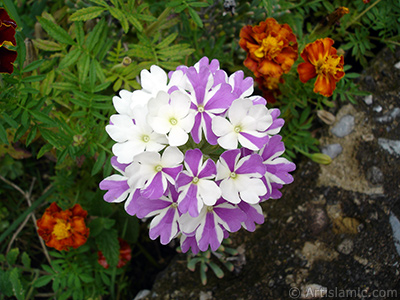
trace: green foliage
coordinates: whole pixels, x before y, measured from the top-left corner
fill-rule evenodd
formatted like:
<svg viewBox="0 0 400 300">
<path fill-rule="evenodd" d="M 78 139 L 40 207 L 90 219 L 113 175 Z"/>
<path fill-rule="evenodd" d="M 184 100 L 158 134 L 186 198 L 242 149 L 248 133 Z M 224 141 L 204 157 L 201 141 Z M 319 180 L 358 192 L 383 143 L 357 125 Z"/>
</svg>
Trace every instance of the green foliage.
<svg viewBox="0 0 400 300">
<path fill-rule="evenodd" d="M 332 97 L 328 98 L 313 93 L 314 80 L 304 84 L 299 81 L 296 69 L 302 58 L 297 60 L 281 85 L 277 103 L 269 106 L 279 108 L 285 123 L 281 133 L 286 149 L 285 156 L 296 161 L 300 154 L 320 163 L 328 163 L 327 157 L 320 154 L 314 131 L 320 126 L 316 121 L 316 111 L 321 110 L 333 110 L 341 103 L 356 103 L 365 93 L 359 91 L 355 79 L 383 44 L 393 49 L 399 45 L 400 29 L 400 4 L 398 0 L 373 0 L 367 5 L 361 0 L 300 0 L 264 0 L 238 1 L 234 14 L 224 10 L 223 1 L 199 0 L 144 0 L 22 1 L 4 0 L 0 4 L 18 24 L 16 36 L 18 56 L 12 74 L 0 74 L 0 189 L 3 198 L 0 205 L 0 298 L 33 299 L 50 292 L 55 299 L 100 299 L 105 296 L 114 299 L 134 298 L 129 289 L 138 278 L 126 278 L 126 273 L 133 270 L 128 266 L 118 269 L 119 250 L 118 237 L 127 240 L 134 248 L 143 252 L 150 265 L 158 265 L 156 259 L 144 249 L 143 224 L 125 213 L 123 208 L 110 205 L 102 200 L 103 192 L 98 189 L 98 183 L 112 172 L 110 163 L 112 142 L 104 129 L 114 111 L 112 99 L 122 88 L 131 91 L 142 88 L 137 79 L 141 71 L 155 64 L 169 71 L 182 64 L 191 65 L 204 56 L 218 59 L 223 69 L 229 74 L 242 69 L 248 77 L 254 75 L 242 65 L 247 54 L 238 46 L 240 29 L 246 25 L 255 25 L 269 17 L 290 25 L 297 37 L 300 51 L 309 43 L 318 38 L 330 37 L 335 40 L 335 47 L 345 55 L 345 77 L 338 82 Z M 54 200 L 65 210 L 78 203 L 88 212 L 87 224 L 90 229 L 90 237 L 84 246 L 68 252 L 51 251 L 40 243 L 32 216 L 40 217 L 46 207 Z M 222 266 L 230 271 L 234 269 L 231 261 L 237 254 L 236 250 L 223 245 L 215 252 L 207 251 L 188 259 L 188 268 L 193 271 L 198 265 L 201 281 L 206 284 L 208 268 L 220 279 L 224 274 Z M 327 16 L 340 6 L 348 7 L 351 12 L 330 26 L 323 25 Z M 97 251 L 102 251 L 111 267 L 105 270 L 97 261 Z"/>
</svg>

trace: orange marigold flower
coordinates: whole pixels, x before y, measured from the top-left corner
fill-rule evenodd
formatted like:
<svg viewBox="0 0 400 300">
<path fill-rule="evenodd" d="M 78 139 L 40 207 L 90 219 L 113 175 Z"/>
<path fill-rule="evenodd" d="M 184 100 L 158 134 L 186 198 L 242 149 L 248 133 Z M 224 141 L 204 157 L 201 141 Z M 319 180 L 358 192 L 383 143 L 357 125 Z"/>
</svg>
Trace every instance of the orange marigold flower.
<svg viewBox="0 0 400 300">
<path fill-rule="evenodd" d="M 131 248 L 129 244 L 124 240 L 118 237 L 120 249 L 119 252 L 119 260 L 116 268 L 120 268 L 124 266 L 130 261 L 132 256 L 131 253 Z M 105 257 L 101 251 L 98 251 L 98 263 L 102 266 L 107 269 L 109 268 L 109 265 Z"/>
<path fill-rule="evenodd" d="M 335 24 L 339 24 L 340 19 L 346 14 L 347 14 L 350 12 L 348 8 L 344 7 L 340 7 L 326 17 L 327 25 L 329 27 Z"/>
<path fill-rule="evenodd" d="M 317 77 L 314 87 L 314 92 L 319 93 L 324 96 L 327 97 L 331 96 L 336 87 L 336 84 L 345 74 L 343 70 L 344 60 L 343 56 L 337 56 L 337 50 L 332 46 L 334 42 L 331 38 L 325 38 L 323 39 L 319 39 L 312 43 L 306 45 L 301 55 L 305 62 L 299 64 L 297 69 L 301 82 L 305 83 L 312 78 Z"/>
<path fill-rule="evenodd" d="M 89 234 L 89 230 L 86 226 L 85 219 L 87 215 L 87 211 L 83 210 L 81 206 L 77 203 L 73 208 L 63 211 L 54 201 L 37 222 L 38 230 L 39 235 L 45 240 L 47 246 L 52 247 L 60 251 L 65 250 L 69 251 L 70 247 L 77 248 L 86 243 Z"/>
<path fill-rule="evenodd" d="M 252 71 L 256 77 L 267 76 L 278 78 L 284 73 L 288 73 L 298 56 L 298 44 L 295 36 L 288 24 L 280 24 L 273 18 L 268 18 L 255 26 L 247 25 L 241 29 L 239 45 L 247 52 L 247 57 L 243 64 Z"/>
<path fill-rule="evenodd" d="M 13 64 L 17 56 L 17 52 L 9 49 L 5 46 L 16 46 L 15 33 L 15 29 L 17 26 L 14 20 L 10 18 L 5 9 L 0 8 L 0 73 L 7 73 L 9 74 L 13 73 Z"/>
</svg>

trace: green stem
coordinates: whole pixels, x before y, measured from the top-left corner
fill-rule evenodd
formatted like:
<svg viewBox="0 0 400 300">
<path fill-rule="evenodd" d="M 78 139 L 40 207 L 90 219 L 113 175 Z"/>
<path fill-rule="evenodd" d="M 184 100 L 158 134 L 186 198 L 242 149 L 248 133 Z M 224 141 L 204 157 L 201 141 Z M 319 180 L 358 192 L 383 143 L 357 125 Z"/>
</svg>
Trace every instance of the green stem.
<svg viewBox="0 0 400 300">
<path fill-rule="evenodd" d="M 353 24 L 366 13 L 379 3 L 382 0 L 377 0 L 362 12 L 348 24 L 347 25 L 345 28 L 346 29 L 352 25 Z"/>
<path fill-rule="evenodd" d="M 373 40 L 377 40 L 383 42 L 393 44 L 399 46 L 400 46 L 400 43 L 398 42 L 393 41 L 389 40 L 381 39 L 377 37 L 373 37 L 369 36 L 368 38 Z"/>
</svg>

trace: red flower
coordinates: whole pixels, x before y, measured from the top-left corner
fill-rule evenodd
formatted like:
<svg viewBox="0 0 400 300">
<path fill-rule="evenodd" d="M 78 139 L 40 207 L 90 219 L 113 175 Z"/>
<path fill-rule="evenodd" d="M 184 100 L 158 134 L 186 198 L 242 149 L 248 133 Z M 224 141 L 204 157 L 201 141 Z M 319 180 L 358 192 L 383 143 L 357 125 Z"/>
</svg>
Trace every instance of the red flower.
<svg viewBox="0 0 400 300">
<path fill-rule="evenodd" d="M 81 206 L 77 204 L 71 209 L 63 211 L 54 201 L 37 222 L 38 230 L 39 235 L 45 240 L 47 246 L 52 247 L 60 251 L 63 250 L 69 251 L 70 247 L 77 248 L 86 243 L 89 234 L 89 230 L 86 226 L 85 219 L 87 215 L 87 211 L 83 210 Z"/>
<path fill-rule="evenodd" d="M 278 78 L 284 73 L 288 73 L 298 56 L 298 46 L 296 37 L 288 24 L 281 25 L 273 18 L 269 18 L 255 26 L 247 25 L 241 29 L 239 45 L 247 52 L 247 57 L 243 64 L 252 71 L 256 77 L 268 76 Z"/>
<path fill-rule="evenodd" d="M 301 55 L 305 62 L 299 64 L 297 69 L 301 81 L 305 83 L 312 78 L 317 77 L 314 87 L 314 92 L 319 93 L 324 96 L 327 97 L 331 96 L 336 87 L 336 84 L 345 74 L 343 70 L 344 58 L 337 55 L 337 50 L 332 46 L 334 42 L 331 38 L 325 38 L 323 39 L 319 39 L 312 43 L 306 45 Z"/>
<path fill-rule="evenodd" d="M 282 77 L 278 78 L 270 77 L 260 77 L 255 79 L 263 93 L 263 97 L 267 100 L 268 103 L 274 103 L 278 100 L 276 99 L 280 94 L 281 96 L 281 92 L 279 88 L 279 83 L 282 84 L 285 82 L 283 78 Z"/>
<path fill-rule="evenodd" d="M 17 52 L 9 49 L 5 46 L 16 46 L 15 33 L 15 29 L 17 26 L 14 20 L 10 18 L 5 9 L 0 8 L 0 73 L 6 73 L 11 74 L 13 71 L 13 64 L 17 56 Z"/>
<path fill-rule="evenodd" d="M 129 244 L 127 242 L 120 238 L 118 238 L 119 242 L 120 249 L 119 252 L 119 260 L 116 268 L 120 268 L 126 265 L 131 259 L 131 248 Z M 105 257 L 101 251 L 98 251 L 98 263 L 107 269 L 109 268 L 109 264 L 107 262 Z"/>
</svg>

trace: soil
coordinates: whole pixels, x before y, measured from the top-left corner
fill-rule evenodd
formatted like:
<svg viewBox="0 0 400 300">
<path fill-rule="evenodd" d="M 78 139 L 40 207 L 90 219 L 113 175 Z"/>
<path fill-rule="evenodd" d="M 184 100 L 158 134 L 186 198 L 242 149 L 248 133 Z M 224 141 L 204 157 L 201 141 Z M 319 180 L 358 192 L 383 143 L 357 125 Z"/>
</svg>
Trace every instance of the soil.
<svg viewBox="0 0 400 300">
<path fill-rule="evenodd" d="M 198 267 L 194 272 L 188 271 L 186 254 L 178 254 L 164 271 L 158 275 L 152 289 L 144 299 L 202 299 L 242 299 L 247 300 L 270 299 L 315 299 L 319 298 L 330 299 L 400 299 L 400 246 L 396 249 L 390 218 L 400 219 L 400 156 L 394 151 L 385 150 L 379 142 L 382 138 L 395 141 L 400 140 L 400 115 L 393 114 L 396 108 L 400 108 L 400 70 L 394 66 L 400 59 L 400 47 L 393 52 L 388 49 L 383 50 L 359 79 L 360 88 L 371 93 L 372 103 L 359 96 L 358 103 L 341 106 L 336 113 L 336 123 L 345 115 L 352 115 L 355 120 L 355 127 L 349 135 L 339 139 L 331 133 L 331 128 L 337 124 L 321 126 L 321 146 L 340 142 L 343 150 L 328 167 L 305 160 L 299 163 L 294 174 L 294 182 L 282 189 L 282 199 L 269 200 L 262 205 L 266 221 L 252 233 L 243 230 L 231 235 L 233 246 L 243 250 L 236 261 L 234 273 L 224 270 L 225 276 L 219 280 L 210 269 L 207 273 L 208 282 L 205 286 L 201 284 Z"/>
</svg>

